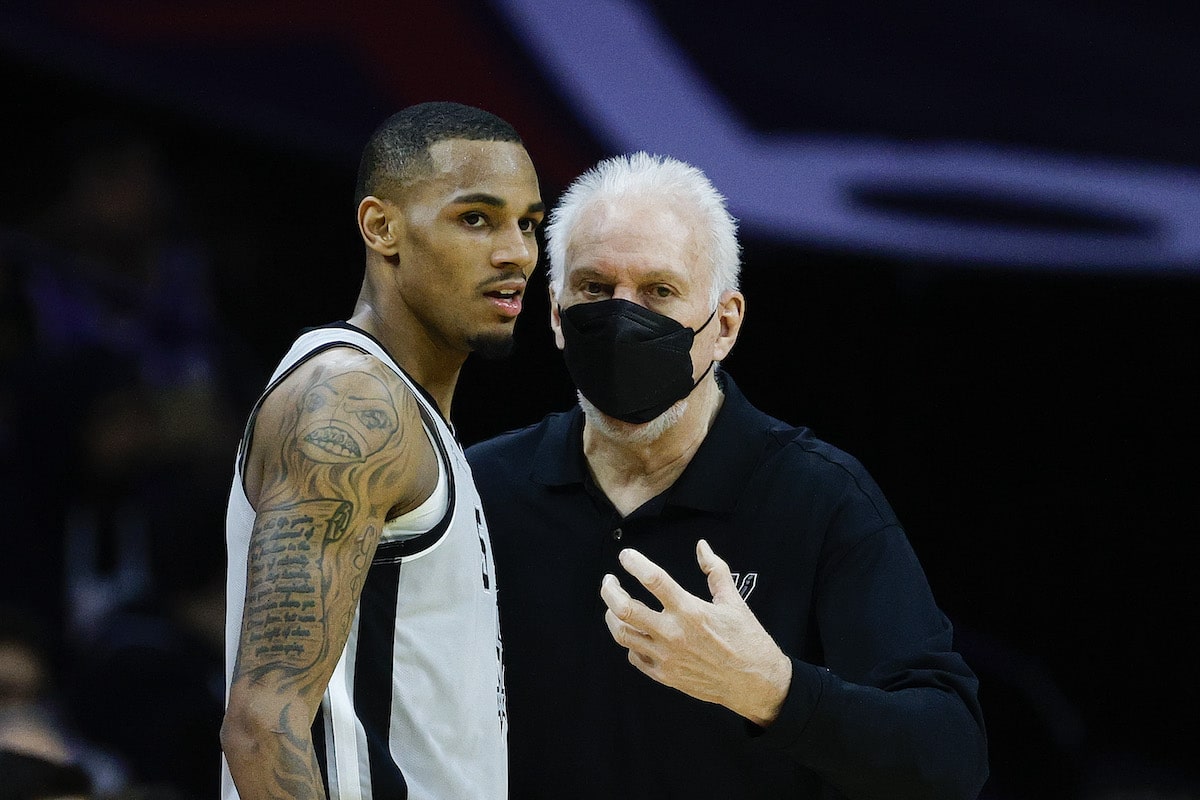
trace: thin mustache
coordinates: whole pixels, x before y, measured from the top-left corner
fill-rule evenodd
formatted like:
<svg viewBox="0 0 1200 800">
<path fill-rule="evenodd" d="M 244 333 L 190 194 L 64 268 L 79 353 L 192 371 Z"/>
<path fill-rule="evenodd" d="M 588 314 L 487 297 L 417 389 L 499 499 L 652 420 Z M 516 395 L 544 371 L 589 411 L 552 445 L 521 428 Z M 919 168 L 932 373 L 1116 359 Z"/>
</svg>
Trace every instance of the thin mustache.
<svg viewBox="0 0 1200 800">
<path fill-rule="evenodd" d="M 495 277 L 481 283 L 479 286 L 480 291 L 485 292 L 495 290 L 502 288 L 518 288 L 520 292 L 524 294 L 527 284 L 527 279 L 520 273 L 515 273 L 510 275 Z"/>
</svg>

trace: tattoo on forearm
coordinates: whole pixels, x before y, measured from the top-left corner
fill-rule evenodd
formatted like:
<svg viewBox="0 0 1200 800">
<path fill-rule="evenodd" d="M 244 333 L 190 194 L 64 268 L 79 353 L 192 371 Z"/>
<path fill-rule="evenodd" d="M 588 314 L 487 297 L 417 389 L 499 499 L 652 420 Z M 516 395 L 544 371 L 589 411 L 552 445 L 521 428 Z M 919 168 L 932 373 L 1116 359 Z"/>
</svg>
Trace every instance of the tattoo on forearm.
<svg viewBox="0 0 1200 800">
<path fill-rule="evenodd" d="M 284 797 L 299 800 L 318 797 L 317 789 L 320 785 L 320 770 L 313 751 L 309 746 L 306 731 L 307 727 L 302 720 L 298 722 L 299 728 L 294 725 L 291 719 L 292 715 L 290 706 L 283 708 L 280 717 L 280 731 L 284 734 L 279 741 L 281 748 L 280 756 L 277 760 L 274 775 L 276 785 L 285 793 Z"/>
</svg>

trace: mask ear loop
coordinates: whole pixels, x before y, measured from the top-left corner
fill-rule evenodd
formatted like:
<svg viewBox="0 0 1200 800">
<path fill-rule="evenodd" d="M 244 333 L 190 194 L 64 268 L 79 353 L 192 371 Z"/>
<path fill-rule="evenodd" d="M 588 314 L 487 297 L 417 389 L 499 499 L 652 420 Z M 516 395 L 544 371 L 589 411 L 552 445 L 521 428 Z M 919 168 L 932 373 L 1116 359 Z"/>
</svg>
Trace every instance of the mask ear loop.
<svg viewBox="0 0 1200 800">
<path fill-rule="evenodd" d="M 706 319 L 705 323 L 695 330 L 694 334 L 698 334 L 705 329 L 715 316 L 716 311 L 721 307 L 717 305 L 710 314 L 709 318 Z"/>
<path fill-rule="evenodd" d="M 699 384 L 712 370 L 716 362 L 711 360 L 708 367 L 705 371 L 694 383 L 692 387 L 693 391 Z"/>
<path fill-rule="evenodd" d="M 696 388 L 712 370 L 716 362 L 713 359 L 702 375 L 693 383 L 692 390 Z M 693 337 L 703 331 L 715 316 L 716 311 L 720 308 L 718 304 L 714 309 L 704 324 L 694 331 Z"/>
</svg>

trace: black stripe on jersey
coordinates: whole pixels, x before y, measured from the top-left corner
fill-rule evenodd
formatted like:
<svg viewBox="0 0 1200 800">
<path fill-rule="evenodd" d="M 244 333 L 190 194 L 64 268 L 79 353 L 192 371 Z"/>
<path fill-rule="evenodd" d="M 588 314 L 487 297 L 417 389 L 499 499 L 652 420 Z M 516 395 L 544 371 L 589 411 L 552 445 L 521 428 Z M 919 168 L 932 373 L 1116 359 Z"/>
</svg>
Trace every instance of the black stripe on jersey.
<svg viewBox="0 0 1200 800">
<path fill-rule="evenodd" d="M 326 746 L 326 737 L 324 705 L 318 707 L 310 733 L 325 792 L 326 797 L 330 797 L 329 784 L 329 773 Z"/>
<path fill-rule="evenodd" d="M 382 699 L 393 697 L 392 678 L 394 637 L 400 566 L 384 566 L 371 567 L 365 582 L 360 603 L 359 632 L 353 668 L 353 700 L 356 712 L 366 730 L 372 797 L 402 800 L 408 797 L 407 784 L 399 768 L 393 761 L 388 742 L 391 717 L 391 704 Z"/>
</svg>

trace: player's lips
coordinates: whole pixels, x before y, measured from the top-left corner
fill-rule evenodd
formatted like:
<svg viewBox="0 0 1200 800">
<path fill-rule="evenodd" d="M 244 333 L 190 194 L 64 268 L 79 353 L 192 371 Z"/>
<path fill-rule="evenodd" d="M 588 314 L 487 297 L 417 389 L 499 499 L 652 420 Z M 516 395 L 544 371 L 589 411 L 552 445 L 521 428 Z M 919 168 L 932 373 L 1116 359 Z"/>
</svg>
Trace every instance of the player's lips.
<svg viewBox="0 0 1200 800">
<path fill-rule="evenodd" d="M 522 305 L 522 297 L 525 286 L 524 281 L 508 281 L 492 287 L 484 293 L 499 311 L 506 316 L 516 317 L 520 313 Z"/>
</svg>

